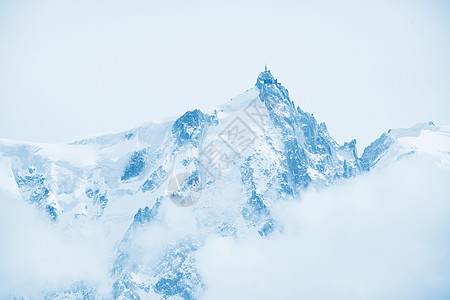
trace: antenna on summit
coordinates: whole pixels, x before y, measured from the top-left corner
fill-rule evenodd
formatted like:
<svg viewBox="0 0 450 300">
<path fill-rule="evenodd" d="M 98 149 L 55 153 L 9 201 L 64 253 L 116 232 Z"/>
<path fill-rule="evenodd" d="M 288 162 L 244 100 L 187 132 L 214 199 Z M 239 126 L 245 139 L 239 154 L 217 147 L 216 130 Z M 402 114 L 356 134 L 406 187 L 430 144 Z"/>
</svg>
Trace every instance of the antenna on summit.
<svg viewBox="0 0 450 300">
<path fill-rule="evenodd" d="M 265 63 L 265 71 L 267 71 L 267 63 Z"/>
</svg>

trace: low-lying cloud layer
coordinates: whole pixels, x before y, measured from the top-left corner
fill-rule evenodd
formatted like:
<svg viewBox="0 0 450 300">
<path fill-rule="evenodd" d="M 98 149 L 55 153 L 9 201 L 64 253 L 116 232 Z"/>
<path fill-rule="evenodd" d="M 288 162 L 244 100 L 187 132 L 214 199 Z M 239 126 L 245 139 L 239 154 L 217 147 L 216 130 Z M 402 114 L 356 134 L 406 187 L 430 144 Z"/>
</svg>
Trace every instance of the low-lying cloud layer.
<svg viewBox="0 0 450 300">
<path fill-rule="evenodd" d="M 26 203 L 19 196 L 14 194 L 12 182 L 6 182 L 9 176 L 0 170 L 0 206 L 0 299 L 4 299 L 10 296 L 28 296 L 34 299 L 42 299 L 44 291 L 54 291 L 75 286 L 82 281 L 87 285 L 91 284 L 96 286 L 99 294 L 109 291 L 110 282 L 108 282 L 109 260 L 108 250 L 106 244 L 102 243 L 100 230 L 94 227 L 82 229 L 90 234 L 81 236 L 69 228 L 60 228 L 50 221 L 36 208 Z"/>
<path fill-rule="evenodd" d="M 217 237 L 210 238 L 197 254 L 200 274 L 207 287 L 203 299 L 445 299 L 450 293 L 450 186 L 450 170 L 436 167 L 426 159 L 410 158 L 392 164 L 388 168 L 373 172 L 318 191 L 312 189 L 304 193 L 299 201 L 287 201 L 272 209 L 282 224 L 283 232 L 262 240 L 257 234 L 239 240 Z M 97 287 L 97 296 L 110 295 L 112 283 L 108 276 L 116 248 L 103 241 L 101 230 L 94 227 L 84 229 L 82 238 L 71 230 L 59 228 L 39 215 L 37 210 L 9 192 L 0 192 L 0 299 L 12 294 L 41 298 L 41 291 L 69 287 L 80 280 Z M 147 236 L 149 252 L 156 245 L 153 241 L 159 238 Z M 165 234 L 160 239 L 170 236 Z"/>
<path fill-rule="evenodd" d="M 385 169 L 353 179 L 342 184 L 319 191 L 307 191 L 299 202 L 288 203 L 278 210 L 279 218 L 284 221 L 285 233 L 268 239 L 252 238 L 239 242 L 225 238 L 211 239 L 201 251 L 199 257 L 201 274 L 209 288 L 205 295 L 205 299 L 444 299 L 450 295 L 450 193 L 450 171 L 433 167 L 428 162 L 415 158 L 396 163 Z"/>
</svg>

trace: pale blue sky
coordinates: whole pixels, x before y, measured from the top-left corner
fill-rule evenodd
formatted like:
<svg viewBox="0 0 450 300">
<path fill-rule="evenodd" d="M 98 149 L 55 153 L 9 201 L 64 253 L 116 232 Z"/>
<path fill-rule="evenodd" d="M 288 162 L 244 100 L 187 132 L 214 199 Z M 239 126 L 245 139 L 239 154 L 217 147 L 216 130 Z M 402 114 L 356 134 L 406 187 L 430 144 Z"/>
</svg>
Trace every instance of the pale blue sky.
<svg viewBox="0 0 450 300">
<path fill-rule="evenodd" d="M 439 125 L 450 123 L 450 3 L 446 1 L 302 1 L 6 1 L 0 2 L 0 137 L 45 142 L 71 140 L 88 135 L 128 129 L 145 122 L 183 113 L 189 109 L 200 108 L 207 111 L 253 86 L 266 61 L 274 75 L 289 89 L 292 99 L 299 106 L 327 123 L 331 133 L 339 142 L 357 138 L 360 149 L 388 128 L 411 126 L 418 122 L 433 120 Z"/>
</svg>

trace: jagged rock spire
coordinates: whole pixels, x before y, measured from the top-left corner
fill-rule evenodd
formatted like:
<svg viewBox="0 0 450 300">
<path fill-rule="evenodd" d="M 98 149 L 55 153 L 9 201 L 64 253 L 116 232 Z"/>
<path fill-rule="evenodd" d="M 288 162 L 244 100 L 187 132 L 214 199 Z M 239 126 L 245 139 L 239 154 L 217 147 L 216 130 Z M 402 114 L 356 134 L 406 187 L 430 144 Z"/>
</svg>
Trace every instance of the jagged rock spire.
<svg viewBox="0 0 450 300">
<path fill-rule="evenodd" d="M 264 84 L 271 84 L 275 83 L 275 80 L 273 76 L 270 71 L 271 70 L 267 70 L 267 66 L 266 66 L 264 71 L 260 73 L 257 79 L 256 86 L 261 89 Z"/>
</svg>

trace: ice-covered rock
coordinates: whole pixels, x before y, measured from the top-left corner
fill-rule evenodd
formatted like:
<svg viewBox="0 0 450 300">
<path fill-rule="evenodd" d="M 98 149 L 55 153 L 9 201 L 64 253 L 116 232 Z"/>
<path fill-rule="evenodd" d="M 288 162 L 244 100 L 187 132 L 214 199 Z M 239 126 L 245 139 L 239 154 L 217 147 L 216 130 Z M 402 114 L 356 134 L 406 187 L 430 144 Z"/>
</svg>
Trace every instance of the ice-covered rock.
<svg viewBox="0 0 450 300">
<path fill-rule="evenodd" d="M 286 88 L 266 70 L 258 76 L 255 86 L 208 114 L 197 109 L 186 113 L 177 119 L 159 123 L 149 123 L 128 131 L 85 139 L 68 144 L 38 144 L 1 140 L 0 145 L 0 156 L 7 159 L 17 187 L 24 200 L 38 207 L 54 221 L 55 226 L 76 230 L 84 222 L 108 228 L 106 237 L 115 248 L 110 250 L 116 255 L 111 263 L 112 297 L 119 299 L 139 299 L 150 293 L 165 299 L 198 299 L 207 287 L 197 271 L 195 255 L 209 236 L 216 235 L 241 238 L 253 232 L 263 238 L 281 230 L 273 207 L 300 195 L 310 186 L 323 187 L 389 163 L 411 153 L 427 153 L 438 158 L 440 163 L 449 166 L 449 132 L 438 129 L 433 123 L 420 124 L 410 129 L 389 130 L 366 148 L 360 159 L 356 152 L 356 139 L 340 145 L 331 137 L 325 124 L 317 122 L 313 115 L 295 106 Z M 95 289 L 83 283 L 81 287 L 62 289 L 66 294 L 86 293 L 95 298 Z M 429 145 L 442 145 L 437 148 Z"/>
</svg>

